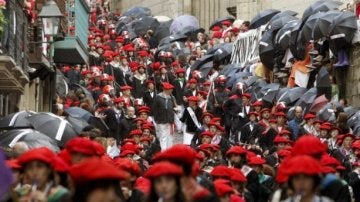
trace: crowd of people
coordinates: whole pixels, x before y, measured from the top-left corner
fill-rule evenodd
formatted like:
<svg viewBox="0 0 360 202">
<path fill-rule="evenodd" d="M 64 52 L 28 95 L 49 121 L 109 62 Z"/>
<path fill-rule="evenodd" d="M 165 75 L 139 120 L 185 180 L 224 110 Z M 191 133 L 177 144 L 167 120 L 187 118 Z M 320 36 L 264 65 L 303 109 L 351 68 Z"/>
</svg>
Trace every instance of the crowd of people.
<svg viewBox="0 0 360 202">
<path fill-rule="evenodd" d="M 94 126 L 85 127 L 79 137 L 69 140 L 58 154 L 45 147 L 7 152 L 6 166 L 11 169 L 12 184 L 5 194 L 5 201 L 69 201 L 80 202 L 121 201 L 182 202 L 186 201 L 229 202 L 293 201 L 310 202 L 317 201 L 360 202 L 360 140 L 347 125 L 347 115 L 343 109 L 347 103 L 344 99 L 334 109 L 336 118 L 334 122 L 320 120 L 313 113 L 304 113 L 303 107 L 295 106 L 293 119 L 286 118 L 288 107 L 280 103 L 269 104 L 253 98 L 251 94 L 246 92 L 247 85 L 239 82 L 233 90 L 226 87 L 227 78 L 218 73 L 229 60 L 215 62 L 208 76 L 202 76 L 196 71 L 191 71 L 191 66 L 210 49 L 218 44 L 235 41 L 238 34 L 249 30 L 249 21 L 237 27 L 227 20 L 222 21 L 220 26 L 214 26 L 209 34 L 198 32 L 196 39 L 189 39 L 183 44 L 192 52 L 187 56 L 179 56 L 170 51 L 157 51 L 158 42 L 153 35 L 155 30 L 148 30 L 133 40 L 126 32 L 116 33 L 116 19 L 101 7 L 97 7 L 92 14 L 88 37 L 89 55 L 89 66 L 65 66 L 60 69 L 71 83 L 83 86 L 92 94 L 90 98 L 81 88 L 71 90 L 66 97 L 59 96 L 57 100 L 57 115 L 66 116 L 66 108 L 79 107 L 102 119 L 108 127 L 108 131 L 102 131 Z M 4 180 L 8 170 L 3 168 Z"/>
</svg>

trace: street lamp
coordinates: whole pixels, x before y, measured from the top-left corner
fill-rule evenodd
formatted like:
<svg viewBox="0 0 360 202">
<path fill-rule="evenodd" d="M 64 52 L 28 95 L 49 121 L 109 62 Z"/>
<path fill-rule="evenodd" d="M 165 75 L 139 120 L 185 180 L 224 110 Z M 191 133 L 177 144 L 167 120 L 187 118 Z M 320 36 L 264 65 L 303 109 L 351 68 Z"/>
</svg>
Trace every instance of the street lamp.
<svg viewBox="0 0 360 202">
<path fill-rule="evenodd" d="M 44 34 L 48 36 L 54 36 L 58 33 L 60 24 L 60 20 L 63 16 L 63 14 L 61 13 L 59 8 L 54 0 L 50 0 L 46 2 L 38 16 L 39 17 L 42 19 Z"/>
</svg>

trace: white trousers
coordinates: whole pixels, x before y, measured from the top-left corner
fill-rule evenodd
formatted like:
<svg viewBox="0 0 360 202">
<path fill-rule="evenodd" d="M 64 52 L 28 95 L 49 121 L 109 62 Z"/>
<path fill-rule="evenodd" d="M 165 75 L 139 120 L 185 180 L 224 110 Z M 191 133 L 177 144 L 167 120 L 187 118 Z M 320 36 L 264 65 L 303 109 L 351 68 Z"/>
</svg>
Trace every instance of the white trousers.
<svg viewBox="0 0 360 202">
<path fill-rule="evenodd" d="M 174 143 L 173 138 L 173 134 L 171 134 L 171 124 L 157 124 L 156 130 L 156 134 L 160 142 L 161 149 L 162 151 L 165 150 L 170 147 L 173 146 Z"/>
</svg>

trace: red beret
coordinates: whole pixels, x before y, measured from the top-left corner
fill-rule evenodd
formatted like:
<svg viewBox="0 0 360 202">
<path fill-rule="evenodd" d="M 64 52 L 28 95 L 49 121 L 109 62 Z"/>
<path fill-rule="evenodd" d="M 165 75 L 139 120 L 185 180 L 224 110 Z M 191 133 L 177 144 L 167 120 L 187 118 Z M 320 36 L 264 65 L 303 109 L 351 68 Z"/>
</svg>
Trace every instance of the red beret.
<svg viewBox="0 0 360 202">
<path fill-rule="evenodd" d="M 65 162 L 61 157 L 57 156 L 55 156 L 53 161 L 54 169 L 55 171 L 65 173 L 63 172 L 68 172 L 70 169 L 70 165 Z"/>
<path fill-rule="evenodd" d="M 329 166 L 333 167 L 340 166 L 341 164 L 337 159 L 327 154 L 325 154 L 321 157 L 320 164 L 324 166 Z"/>
<path fill-rule="evenodd" d="M 83 75 L 91 74 L 91 71 L 89 70 L 85 70 L 80 73 Z"/>
<path fill-rule="evenodd" d="M 210 86 L 211 85 L 211 81 L 207 80 L 202 84 L 205 86 Z"/>
<path fill-rule="evenodd" d="M 90 158 L 72 166 L 69 173 L 74 183 L 78 185 L 88 183 L 93 181 L 102 180 L 123 180 L 127 178 L 128 177 L 126 173 L 122 171 L 115 166 L 100 158 Z"/>
<path fill-rule="evenodd" d="M 184 174 L 182 168 L 179 166 L 175 164 L 169 162 L 163 161 L 165 162 L 159 162 L 154 164 L 148 169 L 144 175 L 144 177 L 152 179 L 155 178 L 160 177 L 165 175 L 170 176 L 175 176 L 179 177 L 183 175 Z"/>
<path fill-rule="evenodd" d="M 140 176 L 141 174 L 141 169 L 138 164 L 131 160 L 126 158 L 116 158 L 118 159 L 114 160 L 114 165 L 121 170 L 123 170 L 137 176 Z"/>
<path fill-rule="evenodd" d="M 274 116 L 279 117 L 286 117 L 286 114 L 283 112 L 278 112 L 274 114 L 276 115 Z"/>
<path fill-rule="evenodd" d="M 268 112 L 272 111 L 268 108 L 263 108 L 260 112 L 261 113 Z"/>
<path fill-rule="evenodd" d="M 253 116 L 258 116 L 258 113 L 254 111 L 252 111 L 248 113 L 248 116 L 255 115 Z"/>
<path fill-rule="evenodd" d="M 161 64 L 160 62 L 154 62 L 156 63 L 152 63 L 151 65 L 153 69 L 154 70 L 158 70 L 160 68 Z"/>
<path fill-rule="evenodd" d="M 278 135 L 274 138 L 273 143 L 275 144 L 284 143 L 288 143 L 292 142 L 288 139 Z"/>
<path fill-rule="evenodd" d="M 324 130 L 329 131 L 331 130 L 331 126 L 330 128 L 329 126 L 325 124 L 321 124 L 320 129 L 320 130 Z"/>
<path fill-rule="evenodd" d="M 129 135 L 131 136 L 142 135 L 142 131 L 138 129 L 134 130 L 132 130 Z"/>
<path fill-rule="evenodd" d="M 79 153 L 87 155 L 97 155 L 94 145 L 92 141 L 86 138 L 78 137 L 76 137 L 68 141 L 65 147 L 70 153 Z"/>
<path fill-rule="evenodd" d="M 117 36 L 119 37 L 116 37 L 115 41 L 119 43 L 123 43 L 124 42 L 124 38 L 121 36 Z"/>
<path fill-rule="evenodd" d="M 353 149 L 356 149 L 360 150 L 360 140 L 357 140 L 353 142 L 351 146 Z"/>
<path fill-rule="evenodd" d="M 241 146 L 233 146 L 226 152 L 226 156 L 228 156 L 234 154 L 238 155 L 242 155 L 247 153 L 246 149 Z"/>
<path fill-rule="evenodd" d="M 198 102 L 199 100 L 200 99 L 196 96 L 190 96 L 186 99 L 188 99 L 188 101 Z"/>
<path fill-rule="evenodd" d="M 145 142 L 151 143 L 152 141 L 153 140 L 149 137 L 141 137 L 140 140 L 140 142 L 147 141 Z M 147 129 L 152 130 L 150 128 Z"/>
<path fill-rule="evenodd" d="M 208 112 L 204 112 L 205 113 L 202 113 L 201 119 L 202 119 L 206 116 L 210 116 L 208 117 L 213 118 L 213 114 L 212 114 Z"/>
<path fill-rule="evenodd" d="M 181 68 L 177 68 L 175 72 L 177 74 L 181 73 L 185 73 L 186 72 L 185 69 Z"/>
<path fill-rule="evenodd" d="M 290 158 L 286 160 L 286 168 L 284 171 L 286 175 L 291 176 L 300 174 L 313 175 L 317 175 L 322 173 L 322 167 L 319 163 L 318 161 L 311 157 L 306 155 L 298 155 L 300 156 L 295 156 Z"/>
<path fill-rule="evenodd" d="M 217 32 L 221 30 L 221 27 L 217 26 L 214 26 L 211 30 L 215 32 Z"/>
<path fill-rule="evenodd" d="M 248 162 L 248 165 L 262 165 L 266 163 L 266 162 L 263 158 L 256 156 L 252 157 L 251 157 Z"/>
<path fill-rule="evenodd" d="M 49 149 L 45 147 L 41 147 L 39 148 L 35 148 L 27 151 L 21 155 L 18 159 L 19 164 L 23 166 L 27 163 L 31 162 L 32 161 L 38 160 L 50 165 L 53 165 L 53 160 L 55 155 L 54 152 Z"/>
<path fill-rule="evenodd" d="M 305 136 L 301 136 L 295 143 L 292 150 L 292 154 L 295 155 L 304 155 L 315 156 L 321 154 L 326 153 L 327 149 L 327 146 L 320 141 L 317 137 L 310 135 L 303 135 Z"/>
<path fill-rule="evenodd" d="M 230 180 L 235 182 L 239 182 L 242 183 L 247 182 L 247 178 L 246 177 L 242 172 L 242 171 L 236 168 L 231 168 L 231 176 Z"/>
<path fill-rule="evenodd" d="M 212 38 L 217 38 L 218 39 L 222 38 L 222 32 L 220 31 L 216 31 L 212 34 Z"/>
<path fill-rule="evenodd" d="M 310 113 L 306 113 L 308 114 L 305 114 L 304 119 L 307 120 L 316 118 L 316 115 Z"/>
<path fill-rule="evenodd" d="M 119 88 L 123 91 L 124 90 L 132 90 L 132 87 L 127 85 L 123 86 L 122 86 Z"/>
<path fill-rule="evenodd" d="M 196 152 L 193 149 L 186 145 L 182 144 L 177 144 L 159 153 L 155 154 L 153 158 L 153 162 L 162 161 L 170 161 L 174 162 L 178 164 L 188 165 L 191 166 L 195 161 L 196 156 Z"/>
<path fill-rule="evenodd" d="M 215 180 L 214 183 L 215 189 L 217 196 L 222 197 L 226 195 L 227 194 L 231 194 L 235 191 L 233 189 L 230 185 L 223 183 L 216 182 L 219 180 Z"/>
<path fill-rule="evenodd" d="M 147 80 L 146 83 L 147 85 L 152 84 L 154 84 L 154 81 L 152 80 Z"/>
<path fill-rule="evenodd" d="M 202 132 L 199 136 L 199 138 L 201 138 L 205 136 L 206 136 L 211 138 L 215 135 L 213 134 L 212 133 L 208 131 L 206 131 Z"/>
<path fill-rule="evenodd" d="M 285 129 L 284 129 L 280 131 L 279 134 L 280 136 L 284 136 L 285 135 L 290 136 L 291 134 L 291 132 Z"/>
<path fill-rule="evenodd" d="M 212 120 L 207 124 L 209 126 L 207 127 L 214 126 L 218 129 L 220 129 L 221 125 L 220 127 L 220 124 Z"/>
<path fill-rule="evenodd" d="M 171 63 L 171 66 L 174 66 L 172 67 L 177 66 L 181 64 L 177 61 L 175 61 Z"/>
<path fill-rule="evenodd" d="M 114 99 L 114 103 L 126 102 L 125 101 L 123 97 L 122 97 L 118 97 Z"/>
<path fill-rule="evenodd" d="M 240 29 L 236 27 L 234 27 L 229 31 L 235 33 L 241 32 L 240 31 Z"/>
<path fill-rule="evenodd" d="M 137 109 L 140 110 L 152 111 L 151 110 L 151 108 L 147 106 L 141 106 Z"/>
<path fill-rule="evenodd" d="M 138 51 L 138 56 L 143 57 L 144 57 L 148 56 L 148 52 L 144 50 L 140 50 L 142 51 Z"/>
<path fill-rule="evenodd" d="M 6 160 L 6 163 L 7 167 L 8 167 L 12 169 L 21 169 L 22 167 L 18 160 L 19 159 L 13 159 L 9 160 Z"/>
<path fill-rule="evenodd" d="M 232 24 L 231 21 L 227 20 L 223 21 L 220 23 L 223 25 L 230 26 Z"/>
<path fill-rule="evenodd" d="M 174 89 L 173 88 L 175 87 L 173 85 L 167 82 L 163 82 L 162 85 L 164 90 Z"/>
<path fill-rule="evenodd" d="M 263 105 L 262 101 L 255 101 L 252 105 L 253 107 L 258 106 L 263 106 Z"/>
<path fill-rule="evenodd" d="M 280 150 L 277 152 L 277 154 L 278 156 L 283 158 L 286 157 L 290 156 L 291 155 L 291 151 L 284 149 Z"/>
<path fill-rule="evenodd" d="M 188 83 L 192 83 L 196 84 L 197 82 L 197 80 L 193 78 L 191 78 L 188 82 Z"/>
<path fill-rule="evenodd" d="M 216 165 L 210 173 L 213 177 L 222 178 L 230 179 L 232 172 L 229 167 L 222 165 L 218 165 L 217 167 Z"/>
<path fill-rule="evenodd" d="M 131 69 L 135 67 L 138 67 L 139 64 L 135 61 L 131 61 L 129 64 L 129 66 Z"/>
</svg>

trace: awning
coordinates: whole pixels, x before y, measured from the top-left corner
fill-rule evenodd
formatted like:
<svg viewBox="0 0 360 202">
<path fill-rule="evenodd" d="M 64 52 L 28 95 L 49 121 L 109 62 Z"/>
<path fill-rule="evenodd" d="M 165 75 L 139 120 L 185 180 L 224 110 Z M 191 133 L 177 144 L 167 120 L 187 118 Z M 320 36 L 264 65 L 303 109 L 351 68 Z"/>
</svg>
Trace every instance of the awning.
<svg viewBox="0 0 360 202">
<path fill-rule="evenodd" d="M 54 54 L 53 58 L 55 63 L 77 64 L 87 64 L 88 62 L 88 52 L 87 50 L 82 44 L 78 37 L 65 37 L 65 39 L 61 41 L 58 41 L 54 43 Z"/>
</svg>

